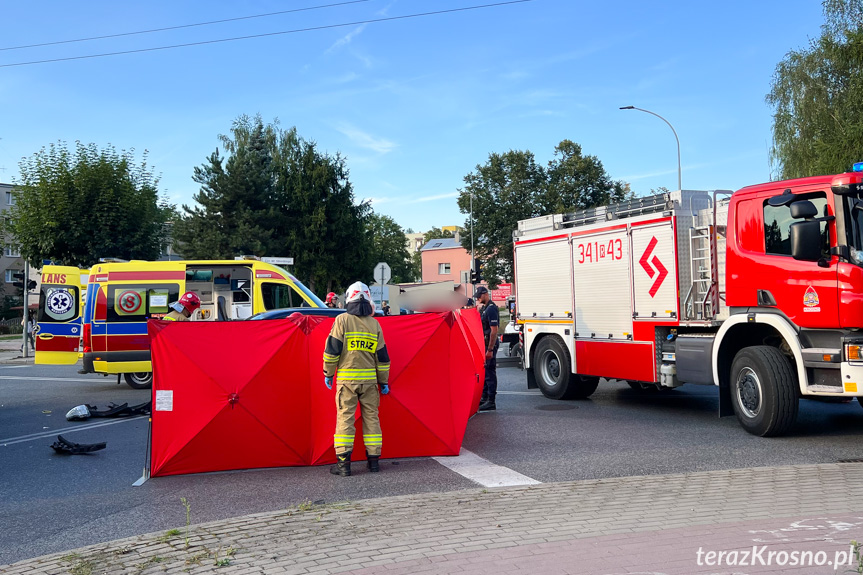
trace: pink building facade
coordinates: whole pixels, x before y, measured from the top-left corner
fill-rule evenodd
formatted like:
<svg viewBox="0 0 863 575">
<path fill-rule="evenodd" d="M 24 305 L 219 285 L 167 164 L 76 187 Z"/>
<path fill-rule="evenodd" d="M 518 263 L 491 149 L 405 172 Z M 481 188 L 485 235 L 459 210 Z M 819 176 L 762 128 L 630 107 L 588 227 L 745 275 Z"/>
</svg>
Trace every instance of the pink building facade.
<svg viewBox="0 0 863 575">
<path fill-rule="evenodd" d="M 472 295 L 469 283 L 470 279 L 471 261 L 470 253 L 462 247 L 460 243 L 454 238 L 432 239 L 422 248 L 422 281 L 425 283 L 447 281 L 453 281 L 458 292 L 468 296 Z"/>
</svg>

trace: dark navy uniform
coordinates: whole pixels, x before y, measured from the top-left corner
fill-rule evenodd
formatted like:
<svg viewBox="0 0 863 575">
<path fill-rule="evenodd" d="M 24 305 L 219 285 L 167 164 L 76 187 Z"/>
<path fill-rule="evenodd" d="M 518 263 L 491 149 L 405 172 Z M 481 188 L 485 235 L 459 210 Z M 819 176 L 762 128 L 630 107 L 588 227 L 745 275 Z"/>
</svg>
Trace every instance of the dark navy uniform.
<svg viewBox="0 0 863 575">
<path fill-rule="evenodd" d="M 499 345 L 499 339 L 495 338 L 494 346 L 491 359 L 487 359 L 485 363 L 485 378 L 483 390 L 483 399 L 494 405 L 497 389 L 496 360 L 496 356 Z M 490 349 L 491 343 L 489 340 L 491 333 L 491 328 L 499 326 L 499 311 L 496 305 L 490 299 L 481 312 L 481 319 L 485 342 L 485 350 Z"/>
</svg>

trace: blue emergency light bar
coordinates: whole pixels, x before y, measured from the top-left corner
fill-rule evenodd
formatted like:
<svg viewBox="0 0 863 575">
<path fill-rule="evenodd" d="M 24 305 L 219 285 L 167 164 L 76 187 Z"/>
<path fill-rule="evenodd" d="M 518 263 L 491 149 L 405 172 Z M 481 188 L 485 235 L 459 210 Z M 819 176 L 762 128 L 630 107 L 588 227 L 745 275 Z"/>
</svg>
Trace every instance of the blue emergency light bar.
<svg viewBox="0 0 863 575">
<path fill-rule="evenodd" d="M 857 172 L 863 172 L 863 162 L 856 162 L 858 163 L 854 163 L 852 167 L 852 171 Z"/>
</svg>

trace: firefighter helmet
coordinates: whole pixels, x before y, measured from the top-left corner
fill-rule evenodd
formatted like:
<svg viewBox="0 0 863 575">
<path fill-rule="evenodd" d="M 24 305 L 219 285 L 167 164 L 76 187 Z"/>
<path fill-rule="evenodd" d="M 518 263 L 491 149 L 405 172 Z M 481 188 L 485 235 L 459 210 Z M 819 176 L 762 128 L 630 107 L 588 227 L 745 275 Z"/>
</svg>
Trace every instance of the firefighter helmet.
<svg viewBox="0 0 863 575">
<path fill-rule="evenodd" d="M 337 299 L 337 295 L 333 292 L 329 292 L 326 297 L 326 299 L 325 303 L 329 304 L 331 303 L 335 303 Z"/>
<path fill-rule="evenodd" d="M 179 298 L 178 303 L 188 311 L 190 315 L 194 313 L 194 311 L 200 307 L 201 303 L 199 296 L 195 293 L 190 291 L 185 293 Z"/>
<path fill-rule="evenodd" d="M 370 291 L 367 285 L 359 281 L 352 284 L 348 289 L 346 293 L 346 303 L 354 302 L 362 298 L 367 301 L 372 302 Z"/>
</svg>

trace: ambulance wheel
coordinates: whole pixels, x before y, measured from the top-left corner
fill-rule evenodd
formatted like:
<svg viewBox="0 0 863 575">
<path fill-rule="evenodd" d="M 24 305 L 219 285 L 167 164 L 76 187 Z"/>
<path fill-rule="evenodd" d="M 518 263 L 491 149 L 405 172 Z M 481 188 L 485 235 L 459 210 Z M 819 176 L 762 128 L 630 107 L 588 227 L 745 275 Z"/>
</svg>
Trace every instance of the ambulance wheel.
<svg viewBox="0 0 863 575">
<path fill-rule="evenodd" d="M 138 372 L 134 373 L 125 373 L 124 378 L 127 384 L 134 389 L 150 389 L 152 385 L 152 372 Z"/>
<path fill-rule="evenodd" d="M 788 358 L 779 349 L 769 346 L 751 346 L 738 352 L 732 364 L 730 380 L 732 405 L 739 421 L 744 429 L 749 433 L 760 436 L 777 436 L 786 433 L 793 425 L 797 417 L 799 404 L 797 377 Z"/>
</svg>

